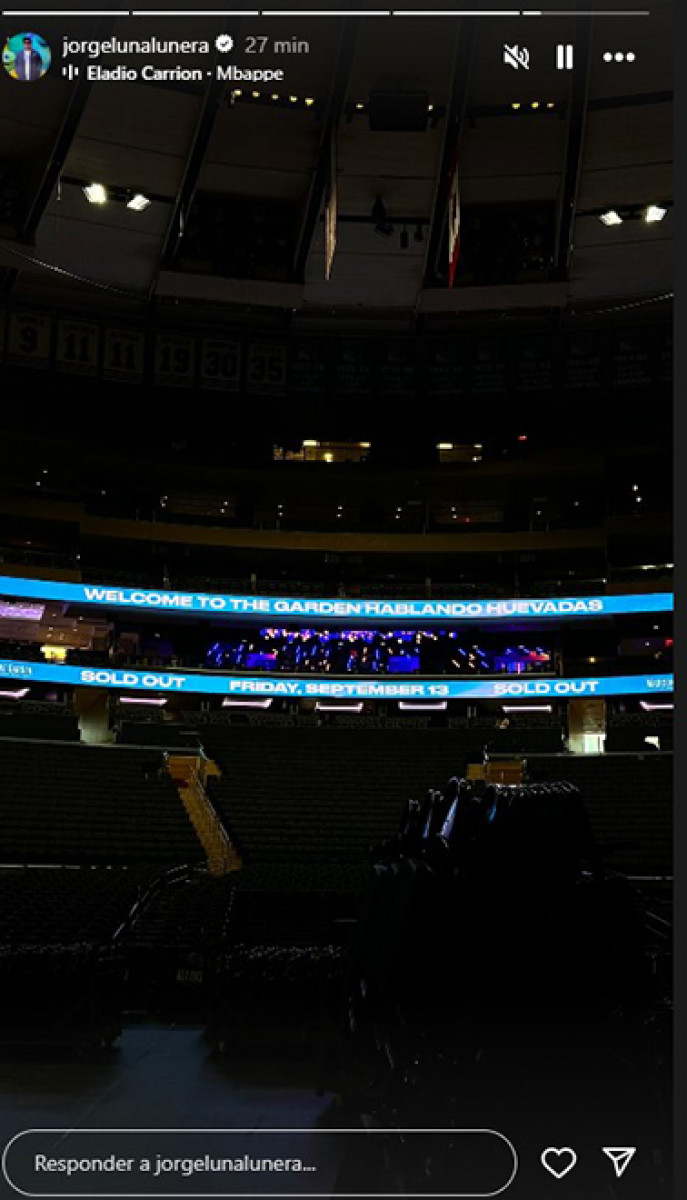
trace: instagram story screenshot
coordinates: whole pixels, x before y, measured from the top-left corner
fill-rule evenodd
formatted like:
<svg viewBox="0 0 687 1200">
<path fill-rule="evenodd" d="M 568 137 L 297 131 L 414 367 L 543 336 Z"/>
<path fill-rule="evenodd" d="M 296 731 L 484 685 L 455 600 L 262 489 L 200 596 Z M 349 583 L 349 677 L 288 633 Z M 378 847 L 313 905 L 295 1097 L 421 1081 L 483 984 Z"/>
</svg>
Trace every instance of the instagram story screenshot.
<svg viewBox="0 0 687 1200">
<path fill-rule="evenodd" d="M 674 0 L 550 0 L 536 9 L 367 0 L 331 5 L 172 0 L 2 0 L 0 41 L 0 1197 L 149 1198 L 676 1200 L 674 1117 L 673 553 L 674 53 L 678 40 Z"/>
</svg>

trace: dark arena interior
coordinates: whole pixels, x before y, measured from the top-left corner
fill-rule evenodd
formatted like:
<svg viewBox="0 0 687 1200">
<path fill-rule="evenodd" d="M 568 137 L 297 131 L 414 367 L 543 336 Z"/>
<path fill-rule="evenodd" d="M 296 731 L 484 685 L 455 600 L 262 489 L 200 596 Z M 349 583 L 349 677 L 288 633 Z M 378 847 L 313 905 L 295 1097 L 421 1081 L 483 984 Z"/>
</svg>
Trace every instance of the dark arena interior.
<svg viewBox="0 0 687 1200">
<path fill-rule="evenodd" d="M 319 1195 L 497 1195 L 523 1200 L 668 1200 L 672 1195 L 673 569 L 671 432 L 673 409 L 672 5 L 654 0 L 650 20 L 620 23 L 581 10 L 553 20 L 419 16 L 199 17 L 192 28 L 211 48 L 184 73 L 160 50 L 147 77 L 133 51 L 97 57 L 94 41 L 180 37 L 182 17 L 33 18 L 52 51 L 51 69 L 32 86 L 0 76 L 0 911 L 0 1144 L 27 1130 L 196 1130 L 189 1144 L 213 1154 L 199 1131 L 294 1129 L 318 1157 Z M 76 1193 L 52 1177 L 50 1194 L 106 1195 L 108 1178 Z M 621 1177 L 605 1148 L 635 1150 Z M 178 1179 L 145 1195 L 192 1194 Z M 553 1177 L 542 1155 L 577 1161 Z M 258 78 L 256 65 L 282 70 L 283 81 Z M 208 1175 L 204 1194 L 229 1194 Z M 126 83 L 101 74 L 120 64 Z"/>
</svg>

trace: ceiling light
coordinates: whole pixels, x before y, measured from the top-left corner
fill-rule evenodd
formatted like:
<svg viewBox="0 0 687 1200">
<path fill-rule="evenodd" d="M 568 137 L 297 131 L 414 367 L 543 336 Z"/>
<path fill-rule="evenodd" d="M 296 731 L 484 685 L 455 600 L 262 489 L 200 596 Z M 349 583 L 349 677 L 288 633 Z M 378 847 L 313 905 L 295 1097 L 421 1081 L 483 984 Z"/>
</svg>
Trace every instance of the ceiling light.
<svg viewBox="0 0 687 1200">
<path fill-rule="evenodd" d="M 87 199 L 91 204 L 104 205 L 107 201 L 108 197 L 106 189 L 102 184 L 93 183 L 83 187 L 83 191 Z"/>
<path fill-rule="evenodd" d="M 552 705 L 548 704 L 529 704 L 513 705 L 505 704 L 501 706 L 503 711 L 507 713 L 514 712 L 514 713 L 535 711 L 552 713 Z"/>
<path fill-rule="evenodd" d="M 662 221 L 667 214 L 667 208 L 655 204 L 651 204 L 646 209 L 644 215 L 644 219 L 646 223 L 656 223 Z"/>
<path fill-rule="evenodd" d="M 600 215 L 599 219 L 605 226 L 612 226 L 622 224 L 623 218 L 614 210 L 610 209 Z"/>
<path fill-rule="evenodd" d="M 127 201 L 126 207 L 132 211 L 141 212 L 145 210 L 152 203 L 150 199 L 141 193 L 137 193 Z"/>
<path fill-rule="evenodd" d="M 531 108 L 534 109 L 538 109 L 539 107 L 539 102 L 534 100 L 531 104 Z"/>
<path fill-rule="evenodd" d="M 447 707 L 447 700 L 427 701 L 423 702 L 401 701 L 398 702 L 399 711 L 413 711 L 436 712 L 446 711 Z"/>
<path fill-rule="evenodd" d="M 511 106 L 513 110 L 519 110 L 521 106 L 520 102 L 513 102 Z"/>
<path fill-rule="evenodd" d="M 325 703 L 318 701 L 315 706 L 315 710 L 319 712 L 352 712 L 358 714 L 362 712 L 363 708 L 363 702 L 331 704 Z"/>
<path fill-rule="evenodd" d="M 305 106 L 310 107 L 314 105 L 315 101 L 313 97 L 306 97 L 305 100 Z"/>
</svg>

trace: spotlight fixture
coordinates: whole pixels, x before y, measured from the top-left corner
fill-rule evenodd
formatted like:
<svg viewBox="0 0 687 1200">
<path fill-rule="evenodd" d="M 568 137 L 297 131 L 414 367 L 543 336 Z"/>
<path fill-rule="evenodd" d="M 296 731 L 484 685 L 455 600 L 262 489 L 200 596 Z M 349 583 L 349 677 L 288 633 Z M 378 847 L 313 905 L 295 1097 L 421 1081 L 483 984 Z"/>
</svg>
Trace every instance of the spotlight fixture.
<svg viewBox="0 0 687 1200">
<path fill-rule="evenodd" d="M 315 101 L 316 100 L 312 97 L 306 97 L 304 102 L 305 102 L 306 107 L 310 107 L 314 105 Z"/>
<path fill-rule="evenodd" d="M 616 210 L 610 209 L 600 215 L 599 220 L 606 226 L 613 226 L 623 224 L 623 219 Z"/>
<path fill-rule="evenodd" d="M 667 208 L 654 204 L 649 204 L 645 210 L 644 215 L 645 222 L 649 224 L 662 221 L 667 214 Z"/>
<path fill-rule="evenodd" d="M 103 205 L 107 203 L 108 197 L 106 188 L 102 184 L 94 183 L 83 186 L 83 191 L 90 204 Z"/>
<path fill-rule="evenodd" d="M 136 212 L 143 212 L 152 202 L 148 197 L 141 193 L 136 193 L 127 201 L 126 206 L 129 209 Z"/>
</svg>

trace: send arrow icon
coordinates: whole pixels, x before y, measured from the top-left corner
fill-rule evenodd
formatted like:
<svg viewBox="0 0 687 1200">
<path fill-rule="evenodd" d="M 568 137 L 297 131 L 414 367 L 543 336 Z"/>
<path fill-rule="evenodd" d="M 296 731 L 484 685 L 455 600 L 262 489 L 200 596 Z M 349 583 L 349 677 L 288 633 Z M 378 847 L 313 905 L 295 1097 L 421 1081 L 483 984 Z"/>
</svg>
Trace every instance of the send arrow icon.
<svg viewBox="0 0 687 1200">
<path fill-rule="evenodd" d="M 636 1147 L 603 1147 L 603 1153 L 612 1161 L 617 1179 L 621 1177 L 634 1156 L 636 1152 Z"/>
</svg>

